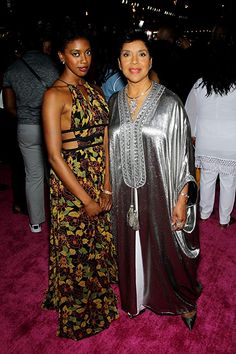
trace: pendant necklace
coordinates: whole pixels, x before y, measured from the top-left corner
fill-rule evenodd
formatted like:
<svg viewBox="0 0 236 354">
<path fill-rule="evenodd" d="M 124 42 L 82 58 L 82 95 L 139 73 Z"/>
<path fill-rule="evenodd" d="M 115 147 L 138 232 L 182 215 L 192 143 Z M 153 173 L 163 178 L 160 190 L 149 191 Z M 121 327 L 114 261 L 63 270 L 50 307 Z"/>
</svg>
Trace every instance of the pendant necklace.
<svg viewBox="0 0 236 354">
<path fill-rule="evenodd" d="M 143 96 L 148 92 L 152 85 L 152 81 L 151 84 L 144 92 L 143 92 L 139 95 L 135 97 L 130 97 L 127 92 L 127 91 L 126 89 L 126 94 L 127 96 L 130 100 L 129 107 L 130 105 L 130 111 L 132 115 L 135 111 L 137 107 L 138 103 L 138 99 Z"/>
</svg>

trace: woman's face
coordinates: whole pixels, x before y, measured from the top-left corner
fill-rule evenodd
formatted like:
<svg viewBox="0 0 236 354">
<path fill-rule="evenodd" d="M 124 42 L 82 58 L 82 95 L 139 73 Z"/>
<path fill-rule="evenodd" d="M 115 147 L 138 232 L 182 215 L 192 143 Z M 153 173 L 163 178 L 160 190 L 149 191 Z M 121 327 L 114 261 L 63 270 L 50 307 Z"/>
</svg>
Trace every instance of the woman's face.
<svg viewBox="0 0 236 354">
<path fill-rule="evenodd" d="M 132 82 L 138 82 L 142 80 L 147 77 L 152 64 L 152 59 L 150 56 L 148 49 L 145 44 L 142 40 L 136 40 L 129 43 L 124 43 L 120 53 L 119 64 L 120 68 L 127 79 Z"/>
<path fill-rule="evenodd" d="M 92 58 L 91 51 L 90 43 L 87 39 L 83 38 L 79 38 L 69 42 L 65 48 L 64 52 L 58 52 L 59 57 L 61 61 L 65 63 L 66 67 L 75 75 L 80 77 L 84 77 L 87 73 L 90 67 Z"/>
</svg>

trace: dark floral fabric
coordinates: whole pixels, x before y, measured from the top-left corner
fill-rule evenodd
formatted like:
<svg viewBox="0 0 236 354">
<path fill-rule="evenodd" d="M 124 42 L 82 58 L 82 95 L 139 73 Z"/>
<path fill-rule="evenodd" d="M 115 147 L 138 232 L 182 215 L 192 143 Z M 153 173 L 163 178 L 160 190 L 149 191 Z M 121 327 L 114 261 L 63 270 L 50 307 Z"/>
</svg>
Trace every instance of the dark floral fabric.
<svg viewBox="0 0 236 354">
<path fill-rule="evenodd" d="M 95 334 L 108 327 L 111 322 L 118 317 L 117 300 L 110 284 L 117 282 L 116 252 L 110 228 L 110 215 L 107 211 L 93 218 L 88 217 L 80 200 L 75 198 L 63 185 L 52 169 L 50 181 L 51 222 L 49 268 L 49 285 L 43 307 L 57 310 L 59 315 L 59 322 L 58 335 L 76 340 Z M 73 98 L 71 127 L 78 145 L 78 149 L 66 150 L 62 152 L 64 159 L 77 178 L 79 182 L 87 192 L 94 200 L 98 201 L 103 183 L 104 177 L 105 160 L 103 144 L 104 129 L 108 122 L 108 112 L 107 106 L 102 96 L 88 84 L 85 84 L 89 99 L 85 99 L 79 91 L 72 85 L 68 85 Z"/>
</svg>

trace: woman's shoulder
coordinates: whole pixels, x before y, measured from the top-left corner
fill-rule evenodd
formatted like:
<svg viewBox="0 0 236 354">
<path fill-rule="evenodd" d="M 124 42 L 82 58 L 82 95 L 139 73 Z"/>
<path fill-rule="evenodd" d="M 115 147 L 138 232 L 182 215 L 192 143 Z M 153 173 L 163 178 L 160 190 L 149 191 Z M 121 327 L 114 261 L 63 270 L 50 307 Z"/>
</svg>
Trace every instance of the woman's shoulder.
<svg viewBox="0 0 236 354">
<path fill-rule="evenodd" d="M 122 89 L 119 91 L 117 91 L 113 93 L 110 97 L 108 102 L 115 102 L 118 98 L 118 96 L 122 90 Z"/>
<path fill-rule="evenodd" d="M 51 100 L 61 100 L 65 101 L 68 97 L 68 100 L 71 96 L 69 89 L 67 84 L 64 83 L 57 79 L 52 85 L 52 86 L 47 89 L 44 94 L 44 99 Z"/>
<path fill-rule="evenodd" d="M 167 99 L 169 106 L 170 104 L 175 105 L 179 105 L 183 106 L 183 103 L 180 97 L 173 91 L 164 86 L 161 87 L 163 87 L 163 91 L 162 98 L 166 101 Z"/>
<path fill-rule="evenodd" d="M 60 79 L 56 79 L 53 83 L 48 90 L 51 94 L 62 94 L 66 92 L 67 93 L 71 92 L 69 90 L 69 85 L 65 82 L 61 81 Z"/>
</svg>

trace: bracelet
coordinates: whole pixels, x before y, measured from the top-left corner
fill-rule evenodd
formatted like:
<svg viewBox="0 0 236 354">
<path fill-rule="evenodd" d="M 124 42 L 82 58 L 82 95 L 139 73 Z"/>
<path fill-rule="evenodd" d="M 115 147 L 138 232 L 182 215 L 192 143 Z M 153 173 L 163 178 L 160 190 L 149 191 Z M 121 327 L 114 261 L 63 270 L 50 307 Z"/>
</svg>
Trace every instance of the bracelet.
<svg viewBox="0 0 236 354">
<path fill-rule="evenodd" d="M 110 195 L 112 195 L 112 192 L 108 190 L 106 190 L 102 188 L 102 192 L 105 194 Z"/>
<path fill-rule="evenodd" d="M 183 196 L 188 199 L 189 197 L 189 195 L 187 193 L 183 192 L 181 192 L 180 195 Z"/>
</svg>

